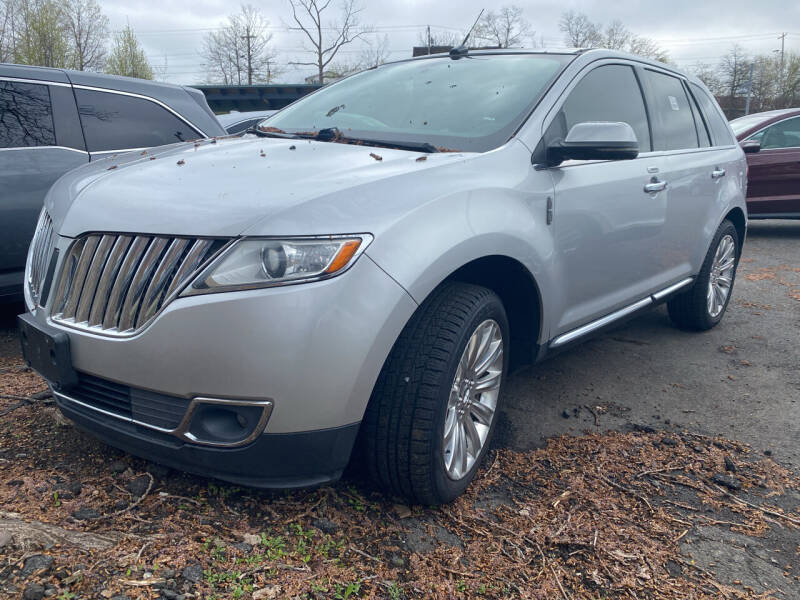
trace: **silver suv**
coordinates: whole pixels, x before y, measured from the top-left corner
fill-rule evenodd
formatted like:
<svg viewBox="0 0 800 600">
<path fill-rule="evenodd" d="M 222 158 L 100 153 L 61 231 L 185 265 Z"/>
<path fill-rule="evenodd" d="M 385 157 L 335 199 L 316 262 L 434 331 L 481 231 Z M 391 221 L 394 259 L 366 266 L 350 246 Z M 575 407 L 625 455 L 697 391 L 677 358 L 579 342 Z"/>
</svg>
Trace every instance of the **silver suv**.
<svg viewBox="0 0 800 600">
<path fill-rule="evenodd" d="M 442 54 L 392 63 L 347 78 L 295 102 L 246 136 L 201 141 L 84 167 L 63 177 L 49 192 L 27 263 L 27 313 L 19 317 L 25 357 L 51 384 L 60 409 L 78 425 L 115 446 L 176 468 L 253 486 L 287 487 L 319 484 L 337 479 L 355 452 L 382 488 L 428 505 L 450 501 L 466 488 L 487 451 L 502 403 L 502 383 L 512 367 L 541 358 L 639 311 L 664 302 L 679 327 L 705 331 L 723 319 L 746 229 L 744 157 L 712 96 L 699 81 L 658 63 L 610 51 L 501 51 Z"/>
</svg>

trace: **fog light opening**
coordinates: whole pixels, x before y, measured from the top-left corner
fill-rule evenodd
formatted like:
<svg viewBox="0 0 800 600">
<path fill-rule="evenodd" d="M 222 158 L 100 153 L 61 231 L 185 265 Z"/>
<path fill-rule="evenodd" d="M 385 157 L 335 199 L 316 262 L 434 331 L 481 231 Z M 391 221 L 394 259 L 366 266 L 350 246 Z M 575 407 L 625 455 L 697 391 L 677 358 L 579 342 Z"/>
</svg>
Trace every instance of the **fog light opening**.
<svg viewBox="0 0 800 600">
<path fill-rule="evenodd" d="M 194 443 L 216 446 L 236 446 L 248 443 L 263 431 L 272 408 L 272 403 L 267 401 L 259 402 L 236 401 L 219 399 L 197 398 L 191 407 L 185 423 L 181 430 L 181 436 Z"/>
</svg>

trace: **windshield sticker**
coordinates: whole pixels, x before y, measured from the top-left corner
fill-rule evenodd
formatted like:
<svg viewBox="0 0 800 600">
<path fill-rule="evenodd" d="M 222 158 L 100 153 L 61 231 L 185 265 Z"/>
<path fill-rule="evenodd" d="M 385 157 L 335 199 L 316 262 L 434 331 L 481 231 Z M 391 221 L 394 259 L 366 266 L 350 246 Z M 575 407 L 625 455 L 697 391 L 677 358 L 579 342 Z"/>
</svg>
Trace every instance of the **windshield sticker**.
<svg viewBox="0 0 800 600">
<path fill-rule="evenodd" d="M 676 98 L 676 97 L 670 95 L 668 97 L 670 105 L 673 111 L 678 111 L 680 110 L 678 102 Z"/>
</svg>

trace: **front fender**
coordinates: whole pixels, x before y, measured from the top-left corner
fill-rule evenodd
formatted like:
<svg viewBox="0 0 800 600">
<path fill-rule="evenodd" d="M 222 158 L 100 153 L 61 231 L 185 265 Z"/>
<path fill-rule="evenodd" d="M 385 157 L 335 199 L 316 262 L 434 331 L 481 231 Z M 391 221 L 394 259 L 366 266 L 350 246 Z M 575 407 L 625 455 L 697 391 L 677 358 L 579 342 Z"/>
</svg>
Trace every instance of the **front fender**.
<svg viewBox="0 0 800 600">
<path fill-rule="evenodd" d="M 400 220 L 375 240 L 366 253 L 420 304 L 438 285 L 459 268 L 477 259 L 499 255 L 514 259 L 526 268 L 539 286 L 543 308 L 549 306 L 548 290 L 554 290 L 549 273 L 553 272 L 550 264 L 554 257 L 551 231 L 547 223 L 547 201 L 554 191 L 549 173 L 532 171 L 519 178 L 518 186 L 505 188 L 489 187 L 454 193 L 420 206 Z M 542 337 L 549 335 L 546 313 L 543 309 Z"/>
</svg>

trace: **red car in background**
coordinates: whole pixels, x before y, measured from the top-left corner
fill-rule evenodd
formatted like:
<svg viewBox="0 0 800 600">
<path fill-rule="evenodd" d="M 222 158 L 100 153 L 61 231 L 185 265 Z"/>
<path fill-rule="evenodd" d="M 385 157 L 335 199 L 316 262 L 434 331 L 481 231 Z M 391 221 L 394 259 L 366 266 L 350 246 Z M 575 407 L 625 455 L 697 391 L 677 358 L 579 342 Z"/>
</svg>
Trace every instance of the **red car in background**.
<svg viewBox="0 0 800 600">
<path fill-rule="evenodd" d="M 746 153 L 749 170 L 747 197 L 748 215 L 750 219 L 771 218 L 800 219 L 800 108 L 757 113 L 732 120 L 730 124 Z"/>
</svg>

